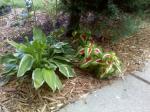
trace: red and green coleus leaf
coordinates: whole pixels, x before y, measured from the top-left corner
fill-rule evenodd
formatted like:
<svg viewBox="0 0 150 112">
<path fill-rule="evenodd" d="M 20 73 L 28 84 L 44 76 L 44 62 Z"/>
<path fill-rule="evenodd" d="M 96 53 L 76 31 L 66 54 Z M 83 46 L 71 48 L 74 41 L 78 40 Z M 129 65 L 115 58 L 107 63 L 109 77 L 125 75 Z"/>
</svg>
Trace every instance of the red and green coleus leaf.
<svg viewBox="0 0 150 112">
<path fill-rule="evenodd" d="M 91 56 L 90 55 L 92 52 L 92 48 L 89 48 L 88 47 L 80 49 L 78 54 L 80 55 L 84 55 L 85 53 L 85 57 Z"/>
<path fill-rule="evenodd" d="M 80 34 L 82 35 L 80 36 L 82 41 L 87 41 L 87 37 L 85 33 L 82 33 L 84 34 Z"/>
<path fill-rule="evenodd" d="M 87 47 L 85 47 L 85 56 L 86 58 L 90 56 L 93 52 L 94 48 L 94 44 L 92 43 L 88 43 Z"/>
<path fill-rule="evenodd" d="M 117 72 L 118 71 L 120 74 L 122 72 L 121 63 L 117 64 L 119 63 L 114 63 L 113 65 Z"/>
<path fill-rule="evenodd" d="M 81 48 L 78 53 L 80 55 L 85 55 L 86 58 L 90 56 L 92 52 L 93 49 L 92 46 L 88 46 L 84 48 Z"/>
<path fill-rule="evenodd" d="M 96 60 L 92 62 L 92 65 L 98 65 L 104 63 L 104 61 L 100 59 L 96 59 Z"/>
<path fill-rule="evenodd" d="M 102 50 L 99 48 L 94 48 L 94 53 L 95 55 L 102 54 Z"/>
<path fill-rule="evenodd" d="M 109 53 L 104 53 L 102 57 L 103 60 L 111 58 L 113 56 Z"/>
<path fill-rule="evenodd" d="M 82 48 L 80 49 L 78 54 L 80 55 L 84 55 L 85 53 L 85 52 L 84 48 Z"/>
<path fill-rule="evenodd" d="M 82 41 L 90 41 L 91 39 L 91 33 L 89 32 L 85 32 L 80 35 Z"/>
<path fill-rule="evenodd" d="M 108 66 L 103 68 L 104 69 L 100 72 L 102 73 L 100 77 L 103 78 L 107 75 L 110 74 L 112 74 L 114 71 L 113 65 L 112 64 Z"/>
<path fill-rule="evenodd" d="M 105 61 L 107 65 L 109 65 L 113 64 L 113 60 L 109 60 Z"/>
<path fill-rule="evenodd" d="M 93 58 L 89 57 L 87 59 L 86 57 L 80 67 L 82 68 L 86 68 L 89 67 L 89 66 L 93 60 L 91 59 Z"/>
</svg>

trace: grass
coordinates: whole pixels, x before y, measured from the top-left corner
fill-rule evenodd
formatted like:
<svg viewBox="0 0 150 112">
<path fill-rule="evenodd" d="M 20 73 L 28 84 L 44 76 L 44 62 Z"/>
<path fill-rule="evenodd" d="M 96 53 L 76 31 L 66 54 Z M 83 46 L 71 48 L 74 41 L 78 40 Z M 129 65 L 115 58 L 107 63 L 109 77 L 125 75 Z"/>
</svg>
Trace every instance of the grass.
<svg viewBox="0 0 150 112">
<path fill-rule="evenodd" d="M 23 0 L 11 0 L 14 2 L 14 6 L 18 8 L 24 8 L 25 6 L 25 1 Z M 43 0 L 33 0 L 33 2 L 34 6 L 38 9 L 43 9 L 44 7 Z M 54 6 L 56 2 L 56 0 L 47 0 L 51 3 L 49 4 L 50 6 L 48 7 L 53 6 Z"/>
</svg>

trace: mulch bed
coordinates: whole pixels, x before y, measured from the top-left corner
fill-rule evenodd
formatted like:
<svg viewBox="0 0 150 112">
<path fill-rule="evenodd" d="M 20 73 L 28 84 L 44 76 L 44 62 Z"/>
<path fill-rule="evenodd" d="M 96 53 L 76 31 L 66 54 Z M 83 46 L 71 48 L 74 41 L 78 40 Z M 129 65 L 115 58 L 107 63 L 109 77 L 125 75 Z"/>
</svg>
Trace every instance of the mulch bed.
<svg viewBox="0 0 150 112">
<path fill-rule="evenodd" d="M 58 92 L 54 93 L 53 94 L 47 86 L 46 86 L 36 91 L 35 90 L 35 89 L 31 87 L 31 80 L 26 80 L 24 81 L 15 79 L 5 86 L 1 87 L 0 90 L 0 112 L 54 112 L 58 110 L 64 106 L 69 103 L 73 103 L 75 101 L 80 98 L 84 100 L 85 97 L 93 91 L 99 88 L 103 87 L 112 83 L 116 80 L 118 80 L 121 78 L 114 78 L 107 80 L 99 80 L 95 78 L 90 74 L 77 68 L 75 68 L 77 76 L 74 78 L 68 80 L 64 78 L 63 83 L 64 89 Z M 106 50 L 114 50 L 123 62 L 124 66 L 124 73 L 131 72 L 135 70 L 138 70 L 143 66 L 146 59 L 150 59 L 150 26 L 147 22 L 145 25 L 141 27 L 140 31 L 131 37 L 127 37 L 127 38 L 121 40 L 114 44 L 101 44 L 104 48 Z"/>
</svg>

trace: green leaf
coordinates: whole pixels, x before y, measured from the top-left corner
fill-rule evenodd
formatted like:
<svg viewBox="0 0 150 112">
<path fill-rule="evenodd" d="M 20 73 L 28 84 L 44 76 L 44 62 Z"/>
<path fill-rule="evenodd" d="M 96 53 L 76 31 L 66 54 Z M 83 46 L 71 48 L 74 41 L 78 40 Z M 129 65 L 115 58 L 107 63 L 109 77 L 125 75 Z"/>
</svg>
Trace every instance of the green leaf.
<svg viewBox="0 0 150 112">
<path fill-rule="evenodd" d="M 43 85 L 44 81 L 42 69 L 38 68 L 34 70 L 32 74 L 32 78 L 34 82 L 34 86 L 36 90 L 37 89 Z"/>
<path fill-rule="evenodd" d="M 91 66 L 93 61 L 92 58 L 86 58 L 82 64 L 81 63 L 80 68 L 86 68 L 90 66 L 90 64 Z"/>
<path fill-rule="evenodd" d="M 90 48 L 86 47 L 85 47 L 84 51 L 85 55 L 85 57 L 86 59 L 89 55 L 88 49 Z"/>
<path fill-rule="evenodd" d="M 66 62 L 71 62 L 70 59 L 69 59 L 65 57 L 59 56 L 55 56 L 54 59 L 60 60 Z M 72 57 L 73 57 L 73 56 L 72 55 Z"/>
<path fill-rule="evenodd" d="M 111 71 L 113 70 L 113 65 L 112 64 L 110 65 L 106 68 L 106 72 L 104 73 L 108 74 L 112 72 Z"/>
<path fill-rule="evenodd" d="M 115 62 L 114 67 L 116 70 L 117 71 L 120 73 L 122 72 L 121 67 L 121 65 L 116 63 Z"/>
<path fill-rule="evenodd" d="M 11 72 L 12 71 L 13 71 L 17 69 L 17 65 L 15 64 L 5 64 L 4 66 L 5 68 L 3 74 L 7 74 Z"/>
<path fill-rule="evenodd" d="M 6 54 L 2 56 L 0 56 L 0 64 L 5 64 L 14 63 L 18 60 L 11 54 L 9 53 L 7 54 Z"/>
<path fill-rule="evenodd" d="M 4 86 L 6 84 L 10 81 L 11 77 L 9 76 L 1 76 L 0 79 L 0 87 Z"/>
<path fill-rule="evenodd" d="M 57 69 L 57 67 L 54 63 L 48 62 L 49 67 L 47 68 L 55 70 Z"/>
<path fill-rule="evenodd" d="M 42 42 L 45 43 L 46 41 L 46 36 L 40 28 L 38 28 L 34 27 L 33 30 L 33 40 L 37 40 Z"/>
<path fill-rule="evenodd" d="M 15 43 L 17 42 L 7 40 L 7 42 L 18 50 L 21 51 L 25 52 L 27 48 L 27 46 L 21 43 L 22 44 Z"/>
<path fill-rule="evenodd" d="M 45 81 L 48 85 L 53 91 L 53 92 L 57 90 L 58 89 L 59 91 L 62 87 L 62 84 L 60 80 L 56 74 L 55 74 L 54 70 L 49 70 L 44 68 L 42 69 L 43 73 L 43 76 Z"/>
<path fill-rule="evenodd" d="M 65 76 L 68 78 L 70 77 L 74 77 L 75 73 L 73 69 L 68 65 L 62 64 L 57 64 L 58 67 L 60 72 Z"/>
<path fill-rule="evenodd" d="M 19 69 L 17 75 L 17 77 L 21 77 L 22 76 L 28 71 L 31 69 L 33 62 L 33 57 L 31 55 L 27 54 L 25 55 L 24 55 L 19 65 Z"/>
<path fill-rule="evenodd" d="M 63 42 L 62 42 L 58 42 L 51 47 L 59 49 L 66 45 L 68 44 Z"/>
</svg>

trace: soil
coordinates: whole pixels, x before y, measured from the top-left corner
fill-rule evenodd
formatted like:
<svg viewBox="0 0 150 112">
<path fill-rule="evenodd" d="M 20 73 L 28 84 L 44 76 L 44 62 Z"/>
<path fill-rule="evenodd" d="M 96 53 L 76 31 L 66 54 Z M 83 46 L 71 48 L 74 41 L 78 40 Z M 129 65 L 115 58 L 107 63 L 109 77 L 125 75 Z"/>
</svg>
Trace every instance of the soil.
<svg viewBox="0 0 150 112">
<path fill-rule="evenodd" d="M 10 83 L 2 87 L 0 87 L 0 112 L 54 112 L 58 110 L 64 106 L 69 103 L 72 103 L 78 99 L 81 98 L 84 100 L 85 97 L 93 91 L 99 88 L 103 87 L 112 83 L 116 80 L 118 80 L 121 78 L 114 77 L 108 80 L 99 80 L 95 78 L 90 74 L 77 68 L 75 68 L 77 76 L 68 80 L 69 79 L 62 79 L 63 83 L 64 89 L 55 93 L 52 93 L 50 89 L 46 86 L 44 86 L 40 89 L 36 91 L 35 90 L 31 85 L 32 84 L 31 80 L 24 80 L 26 81 L 16 79 L 11 81 Z M 139 70 L 143 66 L 145 61 L 150 58 L 150 25 L 149 23 L 145 23 L 140 29 L 137 33 L 130 37 L 128 37 L 119 41 L 115 43 L 110 43 L 110 41 L 108 45 L 106 41 L 105 44 L 99 44 L 104 47 L 105 51 L 107 51 L 111 50 L 115 51 L 122 61 L 124 66 L 124 73 L 129 73 L 135 70 Z"/>
</svg>

